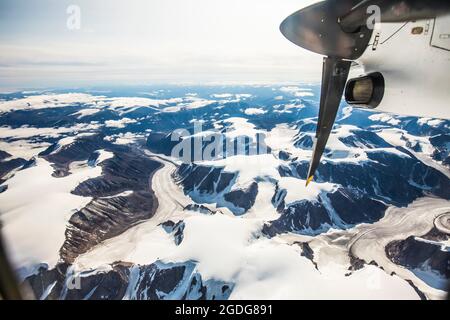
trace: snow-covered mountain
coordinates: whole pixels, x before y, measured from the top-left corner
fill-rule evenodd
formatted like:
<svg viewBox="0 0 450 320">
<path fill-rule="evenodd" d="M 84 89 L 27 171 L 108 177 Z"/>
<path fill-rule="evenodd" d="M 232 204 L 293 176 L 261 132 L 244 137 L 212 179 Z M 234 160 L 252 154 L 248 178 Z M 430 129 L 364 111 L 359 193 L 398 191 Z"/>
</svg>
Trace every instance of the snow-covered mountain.
<svg viewBox="0 0 450 320">
<path fill-rule="evenodd" d="M 65 91 L 27 92 L 0 95 L 0 218 L 11 259 L 23 284 L 31 296 L 40 299 L 235 299 L 281 298 L 298 299 L 325 298 L 441 299 L 445 297 L 449 277 L 450 239 L 450 122 L 437 119 L 402 117 L 354 109 L 343 104 L 315 181 L 306 189 L 305 182 L 317 117 L 319 87 L 315 85 L 261 86 L 152 87 Z M 181 154 L 172 152 L 181 142 L 191 146 Z M 195 158 L 196 150 L 211 157 Z"/>
</svg>

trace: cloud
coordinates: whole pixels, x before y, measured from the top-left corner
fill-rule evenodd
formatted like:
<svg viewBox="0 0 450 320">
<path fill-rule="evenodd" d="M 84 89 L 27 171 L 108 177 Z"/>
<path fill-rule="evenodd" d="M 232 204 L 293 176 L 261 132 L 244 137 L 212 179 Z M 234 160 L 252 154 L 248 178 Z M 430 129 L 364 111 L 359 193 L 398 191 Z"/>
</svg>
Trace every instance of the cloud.
<svg viewBox="0 0 450 320">
<path fill-rule="evenodd" d="M 87 116 L 93 115 L 101 111 L 101 109 L 86 108 L 78 111 L 72 114 L 73 115 L 77 116 L 78 119 L 80 119 Z"/>
<path fill-rule="evenodd" d="M 395 126 L 399 124 L 401 121 L 398 119 L 397 119 L 391 115 L 383 113 L 378 113 L 376 114 L 370 115 L 368 118 L 373 121 L 378 121 L 387 123 Z"/>
<path fill-rule="evenodd" d="M 285 87 L 281 87 L 279 90 L 286 93 L 294 95 L 296 97 L 301 97 L 314 96 L 314 93 L 312 93 L 310 88 L 303 88 L 295 86 L 287 86 Z"/>
<path fill-rule="evenodd" d="M 247 115 L 261 115 L 267 113 L 267 111 L 260 108 L 249 108 L 245 109 L 244 113 Z"/>
<path fill-rule="evenodd" d="M 123 118 L 119 120 L 109 120 L 105 121 L 105 126 L 107 127 L 124 128 L 127 126 L 125 125 L 136 123 L 137 121 L 133 119 L 127 118 Z"/>
<path fill-rule="evenodd" d="M 51 94 L 35 95 L 19 99 L 12 100 L 6 101 L 0 101 L 0 113 L 5 112 L 9 112 L 15 110 L 40 109 L 47 108 L 67 107 L 67 106 L 80 103 L 81 104 L 93 104 L 97 99 L 101 99 L 104 97 L 95 97 L 89 94 L 79 93 L 68 93 L 64 94 Z"/>
<path fill-rule="evenodd" d="M 437 127 L 442 124 L 444 123 L 444 121 L 439 119 L 423 118 L 421 118 L 416 122 L 420 125 L 427 125 L 433 127 Z"/>
<path fill-rule="evenodd" d="M 214 98 L 229 98 L 233 97 L 233 94 L 227 93 L 224 93 L 220 94 L 212 94 L 211 96 Z"/>
<path fill-rule="evenodd" d="M 0 139 L 12 138 L 15 139 L 23 139 L 27 138 L 36 137 L 56 138 L 63 134 L 85 132 L 94 131 L 100 128 L 100 125 L 96 123 L 79 123 L 71 127 L 58 127 L 54 128 L 44 127 L 38 128 L 34 127 L 24 126 L 17 128 L 13 128 L 8 126 L 4 126 L 0 127 Z"/>
<path fill-rule="evenodd" d="M 33 8 L 33 14 L 28 10 L 21 10 L 18 1 L 5 0 L 8 4 L 5 19 L 0 19 L 0 29 L 9 31 L 0 35 L 0 87 L 9 88 L 112 84 L 174 83 L 269 83 L 319 80 L 321 73 L 321 58 L 294 45 L 284 38 L 279 31 L 279 24 L 288 15 L 313 1 L 286 0 L 281 2 L 276 0 L 250 0 L 243 2 L 239 0 L 198 0 L 194 2 L 157 0 L 149 1 L 137 0 L 132 7 L 122 1 L 111 0 L 106 7 L 102 2 L 77 0 L 81 9 L 82 19 L 81 31 L 71 31 L 66 28 L 65 19 L 66 13 L 64 4 L 48 0 L 28 5 Z"/>
<path fill-rule="evenodd" d="M 215 102 L 212 100 L 206 100 L 190 96 L 183 98 L 155 99 L 136 97 L 117 97 L 111 98 L 99 95 L 100 96 L 83 93 L 68 93 L 62 94 L 47 93 L 34 95 L 23 98 L 6 101 L 0 101 L 0 113 L 4 113 L 19 110 L 54 108 L 65 107 L 71 105 L 82 105 L 83 109 L 73 114 L 81 118 L 85 116 L 94 114 L 104 109 L 109 109 L 118 112 L 120 116 L 138 108 L 145 107 L 158 108 L 173 105 L 180 105 L 176 108 L 190 108 L 190 109 L 202 107 Z"/>
</svg>

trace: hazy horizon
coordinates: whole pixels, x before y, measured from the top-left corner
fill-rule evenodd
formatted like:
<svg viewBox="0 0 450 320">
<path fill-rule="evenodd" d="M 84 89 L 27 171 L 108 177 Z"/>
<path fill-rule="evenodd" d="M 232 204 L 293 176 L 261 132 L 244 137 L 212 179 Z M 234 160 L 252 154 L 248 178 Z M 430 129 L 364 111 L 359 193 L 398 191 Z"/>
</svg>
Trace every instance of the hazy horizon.
<svg viewBox="0 0 450 320">
<path fill-rule="evenodd" d="M 217 84 L 263 84 L 307 82 L 318 82 L 321 75 L 321 57 L 295 46 L 283 37 L 279 31 L 279 25 L 286 16 L 314 1 L 308 0 L 301 1 L 249 0 L 244 2 L 236 0 L 197 0 L 188 2 L 180 0 L 136 0 L 130 3 L 122 0 L 74 1 L 34 0 L 2 0 L 0 6 L 0 91 L 11 91 L 29 88 L 62 88 L 84 86 L 108 86 L 174 84 L 186 85 Z M 79 28 L 69 29 L 66 22 L 73 17 L 73 11 L 67 9 L 74 4 L 80 10 Z"/>
</svg>

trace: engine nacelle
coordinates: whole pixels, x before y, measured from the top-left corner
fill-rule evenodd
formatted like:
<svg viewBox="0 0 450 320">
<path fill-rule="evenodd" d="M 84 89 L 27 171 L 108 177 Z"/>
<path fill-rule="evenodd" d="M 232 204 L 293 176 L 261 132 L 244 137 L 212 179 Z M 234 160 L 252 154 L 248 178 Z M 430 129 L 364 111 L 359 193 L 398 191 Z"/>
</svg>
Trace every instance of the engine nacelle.
<svg viewBox="0 0 450 320">
<path fill-rule="evenodd" d="M 345 98 L 348 104 L 358 107 L 368 108 L 373 109 L 377 107 L 381 102 L 383 98 L 385 89 L 385 83 L 384 78 L 382 74 L 378 72 L 374 72 L 360 77 L 351 79 L 347 82 L 345 90 Z"/>
</svg>

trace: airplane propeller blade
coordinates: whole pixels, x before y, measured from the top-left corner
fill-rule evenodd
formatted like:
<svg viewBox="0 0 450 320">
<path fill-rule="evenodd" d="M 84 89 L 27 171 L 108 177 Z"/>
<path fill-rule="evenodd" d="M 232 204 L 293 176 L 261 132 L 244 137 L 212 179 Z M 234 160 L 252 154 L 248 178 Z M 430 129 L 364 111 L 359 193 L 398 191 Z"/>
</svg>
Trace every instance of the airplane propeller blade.
<svg viewBox="0 0 450 320">
<path fill-rule="evenodd" d="M 307 177 L 306 186 L 311 182 L 318 167 L 334 123 L 350 69 L 351 61 L 348 61 L 337 58 L 330 57 L 326 57 L 323 62 L 322 81 L 319 115 L 318 119 L 315 139 L 312 156 Z"/>
<path fill-rule="evenodd" d="M 338 17 L 342 16 L 349 12 L 358 2 L 354 0 L 328 0 L 311 5 L 292 14 L 281 23 L 280 30 L 288 40 L 301 47 L 326 56 L 323 61 L 322 84 L 318 122 L 312 157 L 307 177 L 306 186 L 310 183 L 319 164 L 334 123 L 348 76 L 352 60 L 358 59 L 364 51 L 371 37 L 372 30 L 364 27 L 360 28 L 358 32 L 352 33 L 345 33 L 339 24 Z"/>
<path fill-rule="evenodd" d="M 357 60 L 367 48 L 373 31 L 367 24 L 368 18 L 373 12 L 367 9 L 372 5 L 378 6 L 380 10 L 380 22 L 402 22 L 419 19 L 428 19 L 450 12 L 450 0 L 326 0 L 314 4 L 293 13 L 280 24 L 280 32 L 291 42 L 303 48 L 326 56 L 323 63 L 322 84 L 318 122 L 312 157 L 307 177 L 306 186 L 311 182 L 319 164 L 334 123 L 348 76 L 352 60 Z"/>
</svg>

